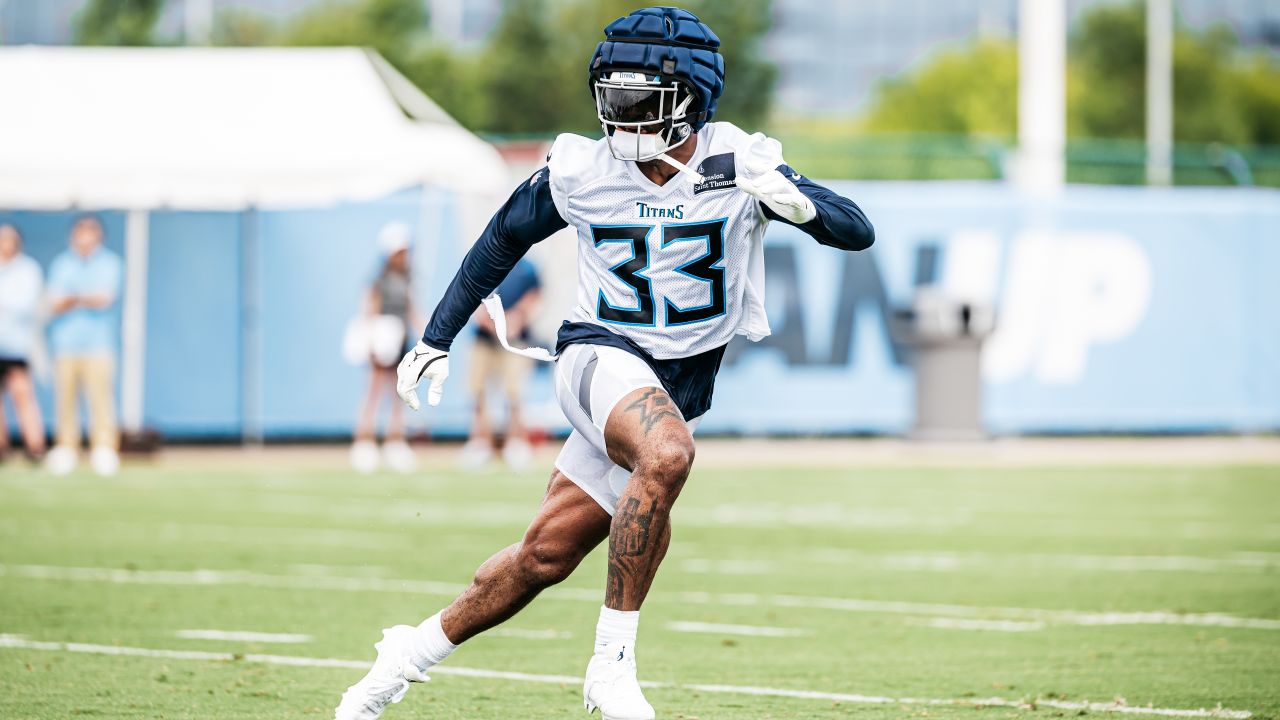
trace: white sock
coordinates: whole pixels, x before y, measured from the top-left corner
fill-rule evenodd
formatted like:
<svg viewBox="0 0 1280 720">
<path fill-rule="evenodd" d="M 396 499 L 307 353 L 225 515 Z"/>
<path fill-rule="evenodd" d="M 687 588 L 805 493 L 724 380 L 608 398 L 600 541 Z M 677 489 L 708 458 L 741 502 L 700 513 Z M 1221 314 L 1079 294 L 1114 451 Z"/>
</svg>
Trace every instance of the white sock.
<svg viewBox="0 0 1280 720">
<path fill-rule="evenodd" d="M 595 647 L 597 652 L 603 651 L 605 647 L 614 642 L 622 642 L 633 649 L 636 641 L 640 611 L 623 611 L 615 610 L 602 606 L 597 625 Z"/>
<path fill-rule="evenodd" d="M 442 628 L 441 621 L 441 613 L 437 613 L 417 626 L 417 631 L 414 635 L 411 660 L 419 669 L 425 671 L 432 666 L 441 662 L 445 659 L 458 647 L 449 641 Z"/>
</svg>

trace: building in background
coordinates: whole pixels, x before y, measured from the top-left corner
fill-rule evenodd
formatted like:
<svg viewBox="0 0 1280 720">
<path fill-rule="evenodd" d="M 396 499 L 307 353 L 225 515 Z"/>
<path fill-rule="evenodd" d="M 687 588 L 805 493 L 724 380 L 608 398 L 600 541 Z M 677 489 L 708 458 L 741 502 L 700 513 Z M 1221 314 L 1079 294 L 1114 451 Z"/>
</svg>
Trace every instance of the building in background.
<svg viewBox="0 0 1280 720">
<path fill-rule="evenodd" d="M 784 113 L 835 116 L 849 115 L 863 107 L 880 79 L 900 73 L 940 49 L 981 35 L 1010 36 L 1015 32 L 1018 0 L 862 0 L 834 3 L 814 3 L 807 0 L 774 0 L 774 25 L 765 47 L 780 70 L 777 105 Z M 1225 21 L 1246 45 L 1268 45 L 1280 53 L 1280 0 L 1175 0 L 1181 19 L 1195 28 Z M 67 44 L 74 41 L 73 17 L 88 0 L 0 0 L 0 44 Z M 433 33 L 463 48 L 480 44 L 497 22 L 501 9 L 501 0 L 422 0 L 431 18 Z M 282 21 L 297 15 L 319 0 L 169 0 L 158 28 L 158 37 L 179 39 L 191 33 L 184 13 L 199 6 L 209 18 L 227 9 L 252 10 Z M 1087 7 L 1130 0 L 1068 0 L 1069 10 L 1074 16 Z"/>
</svg>

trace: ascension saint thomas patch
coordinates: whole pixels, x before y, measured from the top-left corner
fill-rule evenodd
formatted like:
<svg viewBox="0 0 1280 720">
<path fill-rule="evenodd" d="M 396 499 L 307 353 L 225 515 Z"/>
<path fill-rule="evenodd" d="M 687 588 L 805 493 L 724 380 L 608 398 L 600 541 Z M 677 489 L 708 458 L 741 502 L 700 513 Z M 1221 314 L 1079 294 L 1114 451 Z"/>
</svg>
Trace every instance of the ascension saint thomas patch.
<svg viewBox="0 0 1280 720">
<path fill-rule="evenodd" d="M 704 178 L 703 182 L 694 185 L 693 194 L 697 195 L 701 193 L 731 188 L 735 187 L 736 174 L 734 153 L 730 152 L 707 157 L 696 169 Z"/>
</svg>

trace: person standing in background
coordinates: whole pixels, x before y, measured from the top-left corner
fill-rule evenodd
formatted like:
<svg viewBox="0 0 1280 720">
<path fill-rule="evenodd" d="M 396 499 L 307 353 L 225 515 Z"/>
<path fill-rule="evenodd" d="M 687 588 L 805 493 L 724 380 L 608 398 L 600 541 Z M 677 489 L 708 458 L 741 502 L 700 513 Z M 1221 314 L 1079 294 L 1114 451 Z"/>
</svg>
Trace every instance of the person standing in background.
<svg viewBox="0 0 1280 720">
<path fill-rule="evenodd" d="M 53 474 L 67 474 L 75 468 L 81 441 L 78 402 L 82 389 L 88 407 L 90 424 L 90 463 L 94 472 L 102 476 L 112 476 L 119 468 L 119 438 L 115 404 L 115 359 L 119 321 L 114 309 L 119 297 L 122 279 L 122 261 L 118 255 L 102 246 L 104 232 L 101 220 L 87 214 L 76 221 L 71 229 L 69 249 L 56 257 L 50 268 L 48 290 L 53 319 L 49 329 L 50 346 L 55 365 L 56 429 L 55 447 L 48 454 L 46 465 Z"/>
<path fill-rule="evenodd" d="M 41 269 L 33 259 L 22 253 L 22 237 L 15 226 L 3 223 L 0 227 L 0 460 L 4 459 L 8 451 L 9 430 L 4 411 L 4 395 L 8 395 L 13 405 L 27 456 L 33 461 L 40 461 L 45 453 L 45 437 L 43 423 L 28 364 L 36 342 L 38 312 L 43 282 Z"/>
<path fill-rule="evenodd" d="M 507 420 L 503 446 L 503 457 L 508 466 L 517 471 L 526 469 L 533 456 L 522 417 L 524 387 L 533 361 L 525 357 L 504 351 L 496 336 L 493 321 L 483 307 L 475 312 L 476 341 L 472 349 L 470 384 L 475 409 L 469 438 L 461 453 L 460 462 L 463 467 L 474 469 L 486 464 L 493 458 L 494 436 L 487 405 L 487 390 L 491 382 L 501 383 L 507 404 Z M 508 326 L 509 339 L 526 346 L 530 343 L 529 328 L 540 299 L 540 280 L 535 267 L 527 260 L 521 259 L 495 291 L 502 300 Z"/>
<path fill-rule="evenodd" d="M 376 439 L 376 418 L 379 406 L 384 399 L 390 402 L 389 416 L 380 461 L 393 471 L 406 473 L 416 469 L 416 457 L 406 441 L 403 406 L 396 394 L 396 363 L 407 347 L 408 327 L 416 327 L 413 311 L 409 254 L 411 242 L 411 231 L 407 225 L 395 221 L 383 227 L 379 234 L 378 245 L 384 259 L 382 267 L 368 292 L 364 314 L 365 329 L 369 347 L 370 373 L 368 386 L 356 427 L 354 443 L 351 452 L 351 464 L 358 472 L 369 473 L 376 470 L 380 460 Z"/>
</svg>

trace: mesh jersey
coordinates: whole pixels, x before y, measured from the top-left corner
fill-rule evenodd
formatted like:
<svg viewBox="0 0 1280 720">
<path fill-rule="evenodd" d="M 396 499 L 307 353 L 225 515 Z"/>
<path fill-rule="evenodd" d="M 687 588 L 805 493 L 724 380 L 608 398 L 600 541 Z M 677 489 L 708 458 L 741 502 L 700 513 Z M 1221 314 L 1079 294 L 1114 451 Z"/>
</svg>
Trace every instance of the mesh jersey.
<svg viewBox="0 0 1280 720">
<path fill-rule="evenodd" d="M 551 195 L 559 215 L 577 231 L 579 287 L 573 321 L 599 324 L 635 343 L 657 360 L 691 356 L 726 344 L 737 333 L 756 341 L 770 334 L 764 306 L 763 235 L 768 221 L 756 199 L 735 186 L 736 168 L 752 144 L 765 136 L 749 135 L 727 122 L 708 123 L 697 135 L 697 149 L 688 164 L 705 176 L 698 186 L 679 174 L 660 187 L 645 178 L 635 163 L 614 159 L 604 140 L 594 141 L 574 134 L 560 135 L 552 146 L 548 164 Z"/>
</svg>

